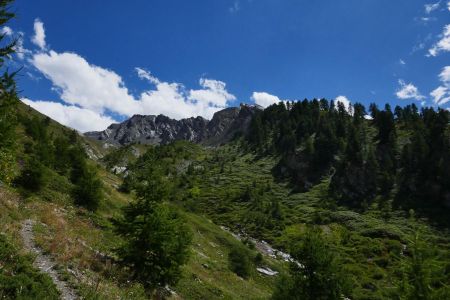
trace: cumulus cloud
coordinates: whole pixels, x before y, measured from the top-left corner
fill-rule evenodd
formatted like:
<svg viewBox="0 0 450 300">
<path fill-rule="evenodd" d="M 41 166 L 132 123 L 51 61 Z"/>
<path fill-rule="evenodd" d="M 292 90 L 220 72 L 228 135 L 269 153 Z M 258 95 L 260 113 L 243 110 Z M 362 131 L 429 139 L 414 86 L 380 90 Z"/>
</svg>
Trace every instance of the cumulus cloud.
<svg viewBox="0 0 450 300">
<path fill-rule="evenodd" d="M 449 0 L 447 4 L 447 8 L 450 12 L 450 1 Z"/>
<path fill-rule="evenodd" d="M 7 26 L 5 26 L 1 28 L 0 33 L 0 34 L 8 36 L 11 36 L 13 34 L 13 30 L 9 27 Z"/>
<path fill-rule="evenodd" d="M 439 2 L 426 4 L 424 5 L 425 11 L 428 15 L 429 14 L 435 10 L 437 10 L 439 8 L 441 1 L 437 1 Z"/>
<path fill-rule="evenodd" d="M 340 95 L 341 96 L 337 96 L 334 100 L 335 106 L 336 111 L 338 108 L 338 104 L 340 103 L 343 105 L 345 110 L 351 115 L 353 115 L 354 114 L 353 107 L 351 102 L 346 96 Z M 370 120 L 370 115 L 366 115 L 363 117 L 369 120 Z"/>
<path fill-rule="evenodd" d="M 225 107 L 228 101 L 231 101 L 237 98 L 226 90 L 226 84 L 221 81 L 210 79 L 202 78 L 198 81 L 202 89 L 196 90 L 190 90 L 189 93 L 188 99 L 192 101 L 196 101 L 200 104 L 204 106 Z"/>
<path fill-rule="evenodd" d="M 192 89 L 186 92 L 184 86 L 178 83 L 172 83 L 161 81 L 149 72 L 141 68 L 135 68 L 139 77 L 152 83 L 156 88 L 144 91 L 136 98 L 130 94 L 121 77 L 113 71 L 89 63 L 82 57 L 75 53 L 64 52 L 60 53 L 51 50 L 47 53 L 35 53 L 30 61 L 42 74 L 52 82 L 55 88 L 59 93 L 62 100 L 67 103 L 91 110 L 99 114 L 112 111 L 121 115 L 130 116 L 134 114 L 164 114 L 170 117 L 178 119 L 194 116 L 202 116 L 206 118 L 211 118 L 215 111 L 225 108 L 229 101 L 236 100 L 235 96 L 227 91 L 225 83 L 217 80 L 203 78 L 199 81 L 201 89 Z"/>
<path fill-rule="evenodd" d="M 351 105 L 351 101 L 345 96 L 341 95 L 339 96 L 337 96 L 335 100 L 336 108 L 338 103 L 338 102 L 342 103 L 347 111 L 350 113 L 351 113 L 351 108 L 350 110 Z"/>
<path fill-rule="evenodd" d="M 450 66 L 445 66 L 439 75 L 439 78 L 442 84 L 430 93 L 430 94 L 433 98 L 434 103 L 438 105 L 443 105 L 449 102 L 450 102 Z"/>
<path fill-rule="evenodd" d="M 428 51 L 428 56 L 436 56 L 441 52 L 446 52 L 450 51 L 450 24 L 447 24 L 444 28 L 444 30 L 441 36 L 441 39 L 431 47 Z"/>
<path fill-rule="evenodd" d="M 278 97 L 265 92 L 253 92 L 252 97 L 251 95 L 251 100 L 253 100 L 255 104 L 259 105 L 263 107 L 267 107 L 273 104 L 279 103 L 279 102 L 283 101 Z"/>
<path fill-rule="evenodd" d="M 27 61 L 53 84 L 53 89 L 57 92 L 64 103 L 60 103 L 41 101 L 34 102 L 28 99 L 26 103 L 66 125 L 82 130 L 92 130 L 103 129 L 115 120 L 108 116 L 111 112 L 123 116 L 129 117 L 135 114 L 163 114 L 176 119 L 199 116 L 210 119 L 215 112 L 228 106 L 229 102 L 235 100 L 235 96 L 227 91 L 225 83 L 221 81 L 202 77 L 199 81 L 200 88 L 187 90 L 182 84 L 174 82 L 166 82 L 159 79 L 148 71 L 142 68 L 134 68 L 139 78 L 147 81 L 153 85 L 136 96 L 131 95 L 121 76 L 111 70 L 89 63 L 86 59 L 75 53 L 67 52 L 59 53 L 46 47 L 44 27 L 43 23 L 37 19 L 35 23 L 35 36 L 32 41 L 43 51 L 31 52 Z M 70 113 L 86 120 L 92 118 L 97 121 L 91 123 L 82 121 L 76 123 L 74 118 L 69 118 Z"/>
<path fill-rule="evenodd" d="M 88 63 L 85 59 L 77 54 L 68 52 L 62 53 L 57 53 L 51 50 L 47 53 L 38 53 L 33 55 L 31 62 L 45 77 L 49 79 L 60 94 L 61 99 L 66 103 L 73 104 L 101 113 L 108 109 L 126 115 L 132 115 L 136 110 L 136 103 L 124 85 L 121 77 L 114 72 Z"/>
<path fill-rule="evenodd" d="M 33 43 L 38 46 L 41 50 L 43 50 L 47 47 L 46 46 L 45 36 L 46 38 L 44 26 L 43 22 L 40 21 L 40 19 L 35 19 L 34 24 L 34 35 L 31 40 L 32 42 Z"/>
<path fill-rule="evenodd" d="M 58 122 L 81 132 L 84 132 L 92 130 L 102 130 L 115 121 L 112 118 L 96 113 L 91 110 L 77 107 L 78 106 L 64 105 L 60 103 L 47 101 L 34 101 L 24 98 L 22 102 L 45 114 Z"/>
<path fill-rule="evenodd" d="M 400 78 L 398 82 L 400 86 L 396 93 L 396 96 L 400 99 L 408 99 L 423 100 L 425 97 L 419 92 L 418 88 L 411 83 L 406 84 L 408 83 L 401 79 Z"/>
</svg>

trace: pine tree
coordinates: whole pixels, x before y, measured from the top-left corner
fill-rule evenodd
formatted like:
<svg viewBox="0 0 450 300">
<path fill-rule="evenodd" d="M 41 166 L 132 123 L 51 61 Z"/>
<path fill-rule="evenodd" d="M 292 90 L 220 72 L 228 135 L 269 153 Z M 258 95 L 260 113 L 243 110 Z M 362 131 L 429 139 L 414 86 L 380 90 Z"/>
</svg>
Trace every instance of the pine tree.
<svg viewBox="0 0 450 300">
<path fill-rule="evenodd" d="M 445 266 L 435 259 L 439 257 L 439 253 L 434 245 L 435 243 L 427 239 L 424 233 L 424 227 L 414 225 L 415 229 L 413 238 L 409 240 L 406 256 L 401 259 L 401 263 L 402 279 L 398 282 L 396 292 L 393 298 L 401 300 L 421 300 L 436 299 L 438 300 L 450 298 L 450 286 L 445 281 L 447 271 Z M 414 220 L 414 215 L 411 214 L 410 219 L 416 224 L 417 220 Z"/>
<path fill-rule="evenodd" d="M 186 226 L 182 217 L 172 209 L 163 203 L 168 199 L 169 187 L 160 169 L 156 168 L 148 168 L 145 173 L 146 180 L 138 185 L 136 192 L 138 199 L 123 209 L 123 217 L 114 220 L 115 231 L 124 238 L 124 243 L 116 250 L 123 265 L 130 269 L 132 278 L 142 283 L 149 295 L 153 294 L 155 290 L 168 284 L 175 284 L 180 277 L 182 265 L 187 262 L 192 235 Z"/>
<path fill-rule="evenodd" d="M 354 120 L 348 127 L 346 146 L 344 154 L 341 157 L 337 165 L 336 170 L 330 181 L 330 190 L 331 194 L 342 203 L 353 206 L 363 208 L 372 201 L 376 194 L 377 185 L 376 176 L 378 169 L 378 165 L 376 161 L 373 149 L 367 142 L 365 138 L 365 129 L 362 119 L 358 120 Z M 360 119 L 363 113 L 356 105 L 356 111 L 359 111 Z"/>
<path fill-rule="evenodd" d="M 328 241 L 323 236 L 320 229 L 316 228 L 308 228 L 302 239 L 291 247 L 292 256 L 300 263 L 292 262 L 290 265 L 289 277 L 282 277 L 277 284 L 271 299 L 278 300 L 290 299 L 315 300 L 323 300 L 342 299 L 343 295 L 348 292 L 348 286 L 345 274 L 338 265 L 335 254 L 330 248 Z"/>
<path fill-rule="evenodd" d="M 95 211 L 98 207 L 102 198 L 102 183 L 98 177 L 95 169 L 86 165 L 81 173 L 81 176 L 76 180 L 75 185 L 72 192 L 75 200 L 75 204 L 85 207 L 91 211 Z"/>
<path fill-rule="evenodd" d="M 237 246 L 233 246 L 228 256 L 230 270 L 232 271 L 242 278 L 246 279 L 250 276 L 251 272 L 252 265 L 249 250 L 244 247 L 245 246 L 239 245 L 240 246 L 235 245 Z"/>
<path fill-rule="evenodd" d="M 98 207 L 102 199 L 102 191 L 103 185 L 97 174 L 97 170 L 89 165 L 88 164 L 85 152 L 81 145 L 77 142 L 69 151 L 68 155 L 71 161 L 71 168 L 70 177 L 71 181 L 74 185 L 72 192 L 72 194 L 76 204 L 85 207 L 90 210 L 95 211 Z"/>
<path fill-rule="evenodd" d="M 380 194 L 387 198 L 389 195 L 395 181 L 396 169 L 396 132 L 394 118 L 394 116 L 388 103 L 383 111 L 378 111 L 374 116 L 373 122 L 378 131 L 376 139 L 377 143 L 376 154 L 379 167 L 378 182 L 380 190 Z"/>
<path fill-rule="evenodd" d="M 44 165 L 40 162 L 39 158 L 32 154 L 27 160 L 19 178 L 18 177 L 18 182 L 21 186 L 27 190 L 35 192 L 39 191 L 46 185 L 47 181 L 46 170 Z"/>
</svg>

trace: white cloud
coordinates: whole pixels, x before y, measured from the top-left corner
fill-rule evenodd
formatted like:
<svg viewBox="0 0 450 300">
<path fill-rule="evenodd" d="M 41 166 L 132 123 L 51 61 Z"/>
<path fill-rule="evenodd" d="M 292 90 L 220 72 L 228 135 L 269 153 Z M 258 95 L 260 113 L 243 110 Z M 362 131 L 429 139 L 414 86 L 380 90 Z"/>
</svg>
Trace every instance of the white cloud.
<svg viewBox="0 0 450 300">
<path fill-rule="evenodd" d="M 26 104 L 41 112 L 60 123 L 77 130 L 83 132 L 94 130 L 98 131 L 103 130 L 108 127 L 112 123 L 116 121 L 111 118 L 97 113 L 88 109 L 80 108 L 76 106 L 70 106 L 55 102 L 45 101 L 34 101 L 27 99 L 20 99 Z"/>
<path fill-rule="evenodd" d="M 427 25 L 425 24 L 428 24 L 428 22 L 435 21 L 438 19 L 434 17 L 421 17 L 416 20 L 420 20 L 423 24 Z"/>
<path fill-rule="evenodd" d="M 136 110 L 136 103 L 124 85 L 121 77 L 114 72 L 88 63 L 84 58 L 74 53 L 57 53 L 51 50 L 49 53 L 38 53 L 33 55 L 31 62 L 42 74 L 52 82 L 55 88 L 59 91 L 61 99 L 67 103 L 77 105 L 101 113 L 108 109 L 126 115 L 132 115 Z"/>
<path fill-rule="evenodd" d="M 252 97 L 251 95 L 251 100 L 253 100 L 255 104 L 259 105 L 265 108 L 273 104 L 276 104 L 285 100 L 282 100 L 278 97 L 274 95 L 269 94 L 265 92 L 253 92 Z"/>
<path fill-rule="evenodd" d="M 435 10 L 439 8 L 440 4 L 441 1 L 437 1 L 439 2 L 426 4 L 424 5 L 425 11 L 428 15 L 429 14 Z"/>
<path fill-rule="evenodd" d="M 8 36 L 11 36 L 13 34 L 13 30 L 9 27 L 7 26 L 5 26 L 1 28 L 0 33 L 0 34 Z"/>
<path fill-rule="evenodd" d="M 177 119 L 200 116 L 210 119 L 214 113 L 228 106 L 236 97 L 227 91 L 225 82 L 201 77 L 199 81 L 200 88 L 188 90 L 180 83 L 162 81 L 143 68 L 135 68 L 138 77 L 151 83 L 153 87 L 143 91 L 137 96 L 131 95 L 120 75 L 111 70 L 91 64 L 84 58 L 77 54 L 68 52 L 58 53 L 50 49 L 45 49 L 45 39 L 38 46 L 47 51 L 34 52 L 30 54 L 28 61 L 53 84 L 53 90 L 57 91 L 64 104 L 42 101 L 28 102 L 45 114 L 55 118 L 63 124 L 74 127 L 80 130 L 96 130 L 113 121 L 108 115 L 112 112 L 121 115 L 129 117 L 135 114 L 157 115 L 161 114 Z M 80 117 L 85 116 L 83 120 L 78 123 L 68 117 L 69 112 Z M 95 119 L 95 123 L 85 122 L 88 117 Z M 43 23 L 37 20 L 41 25 L 36 26 L 43 29 Z"/>
<path fill-rule="evenodd" d="M 23 47 L 23 36 L 24 36 L 23 32 L 19 32 L 19 37 L 17 38 L 17 42 L 15 47 L 15 51 L 17 56 L 20 60 L 22 60 L 27 56 L 31 54 L 31 51 Z"/>
<path fill-rule="evenodd" d="M 36 53 L 30 62 L 51 81 L 59 93 L 62 100 L 67 103 L 89 109 L 98 113 L 103 113 L 108 110 L 127 116 L 135 114 L 163 114 L 177 119 L 199 115 L 210 119 L 215 111 L 225 108 L 230 100 L 235 100 L 235 96 L 227 92 L 225 82 L 209 79 L 200 79 L 201 89 L 186 91 L 181 84 L 161 81 L 142 68 L 136 68 L 139 78 L 148 80 L 155 85 L 155 89 L 142 92 L 138 98 L 134 98 L 129 92 L 120 76 L 113 71 L 90 64 L 82 57 L 74 53 L 57 53 L 51 50 L 47 53 Z"/>
<path fill-rule="evenodd" d="M 338 102 L 342 103 L 347 111 L 351 113 L 350 109 L 351 103 L 351 101 L 345 96 L 341 95 L 337 97 L 336 96 L 335 102 L 336 108 Z"/>
<path fill-rule="evenodd" d="M 443 86 L 439 86 L 439 87 L 432 91 L 430 94 L 434 99 L 434 103 L 441 105 L 446 103 L 450 101 L 450 95 L 449 90 L 447 87 Z"/>
<path fill-rule="evenodd" d="M 135 69 L 138 74 L 138 76 L 140 79 L 144 79 L 149 81 L 150 83 L 155 84 L 159 84 L 160 82 L 157 78 L 150 73 L 150 72 L 138 67 L 135 68 Z"/>
<path fill-rule="evenodd" d="M 44 26 L 43 22 L 40 21 L 40 19 L 35 19 L 34 24 L 34 33 L 35 33 L 31 40 L 32 42 L 33 43 L 38 46 L 41 50 L 43 50 L 47 47 L 46 46 L 45 36 L 46 38 Z"/>
<path fill-rule="evenodd" d="M 20 31 L 18 32 L 17 33 L 17 37 L 15 48 L 15 53 L 20 60 L 23 60 L 25 56 L 31 53 L 31 51 L 23 47 L 23 39 L 24 33 Z M 5 36 L 9 36 L 11 37 L 16 33 L 10 27 L 6 26 L 5 26 L 0 29 L 0 34 Z"/>
<path fill-rule="evenodd" d="M 438 87 L 430 93 L 434 100 L 433 100 L 435 104 L 439 105 L 443 105 L 449 102 L 450 102 L 450 66 L 445 66 L 439 75 L 439 78 L 442 84 L 442 85 Z"/>
<path fill-rule="evenodd" d="M 228 101 L 235 100 L 235 96 L 227 92 L 225 83 L 211 79 L 200 79 L 201 89 L 186 91 L 183 85 L 176 83 L 163 82 L 156 78 L 156 89 L 143 92 L 138 101 L 141 110 L 148 114 L 163 114 L 173 118 L 178 119 L 195 116 L 202 116 L 210 120 L 215 112 L 224 108 L 228 105 Z"/>
<path fill-rule="evenodd" d="M 224 82 L 212 79 L 200 78 L 199 83 L 202 89 L 192 89 L 186 92 L 183 85 L 178 83 L 170 83 L 161 81 L 146 70 L 139 68 L 135 68 L 140 78 L 146 80 L 155 85 L 156 90 L 149 90 L 142 93 L 138 101 L 142 109 L 150 114 L 163 114 L 171 117 L 177 119 L 195 116 L 202 116 L 210 120 L 215 112 L 224 108 L 228 105 L 228 102 L 237 98 L 226 90 L 226 85 Z"/>
<path fill-rule="evenodd" d="M 450 51 L 450 24 L 447 24 L 444 28 L 444 30 L 441 36 L 441 39 L 431 47 L 428 51 L 428 56 L 436 56 L 441 52 L 443 52 Z"/>
<path fill-rule="evenodd" d="M 228 101 L 236 100 L 236 97 L 228 92 L 227 92 L 225 83 L 221 81 L 209 79 L 202 78 L 198 81 L 202 89 L 198 90 L 190 90 L 189 94 L 188 99 L 192 101 L 196 101 L 201 104 L 205 106 L 221 107 L 225 107 Z"/>
<path fill-rule="evenodd" d="M 450 84 L 450 66 L 445 66 L 442 71 L 439 75 L 439 79 L 443 82 L 447 84 Z"/>
<path fill-rule="evenodd" d="M 396 96 L 400 99 L 410 99 L 423 100 L 425 97 L 419 92 L 418 88 L 411 83 L 406 84 L 404 80 L 400 79 L 399 80 L 398 82 L 400 86 L 396 93 Z"/>
<path fill-rule="evenodd" d="M 450 1 L 449 0 L 447 4 L 447 8 L 450 12 Z"/>
<path fill-rule="evenodd" d="M 31 51 L 23 47 L 23 39 L 24 33 L 20 31 L 17 33 L 15 49 L 15 53 L 20 60 L 23 60 L 25 56 L 31 53 Z M 7 26 L 5 26 L 0 29 L 0 34 L 6 36 L 12 37 L 15 33 L 14 30 Z"/>
<path fill-rule="evenodd" d="M 178 119 L 196 116 L 201 116 L 210 119 L 215 112 L 224 108 L 228 105 L 229 101 L 233 101 L 237 98 L 227 91 L 225 83 L 214 79 L 201 78 L 199 82 L 200 88 L 187 91 L 182 84 L 161 81 L 149 72 L 141 68 L 135 68 L 139 78 L 146 80 L 153 84 L 154 88 L 143 91 L 138 97 L 131 95 L 121 77 L 113 71 L 89 63 L 86 59 L 75 53 L 66 52 L 60 53 L 50 50 L 46 52 L 35 52 L 28 61 L 53 84 L 53 89 L 59 93 L 61 99 L 67 104 L 74 105 L 100 115 L 112 112 L 129 117 L 135 114 L 164 114 L 173 118 Z M 55 108 L 54 104 L 45 105 L 40 103 L 42 109 Z"/>
<path fill-rule="evenodd" d="M 406 65 L 406 62 L 402 59 L 400 59 L 399 62 L 401 65 Z"/>
</svg>

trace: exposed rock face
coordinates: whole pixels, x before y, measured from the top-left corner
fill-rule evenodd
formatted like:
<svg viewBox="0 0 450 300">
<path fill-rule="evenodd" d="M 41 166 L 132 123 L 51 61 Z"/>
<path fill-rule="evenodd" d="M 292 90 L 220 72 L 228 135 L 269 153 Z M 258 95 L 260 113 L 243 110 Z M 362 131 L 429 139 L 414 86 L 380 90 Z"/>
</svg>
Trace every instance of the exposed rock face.
<svg viewBox="0 0 450 300">
<path fill-rule="evenodd" d="M 129 119 L 119 124 L 112 124 L 106 130 L 99 132 L 88 132 L 84 135 L 93 139 L 100 140 L 106 143 L 125 145 L 132 143 L 151 144 L 166 144 L 176 140 L 185 140 L 197 143 L 204 143 L 210 145 L 217 145 L 228 141 L 233 138 L 236 134 L 244 134 L 246 133 L 252 117 L 262 107 L 242 104 L 238 107 L 233 107 L 225 109 L 215 113 L 211 121 L 205 119 L 200 117 L 175 120 L 163 115 L 156 116 L 152 115 L 145 116 L 141 115 L 135 115 Z"/>
</svg>

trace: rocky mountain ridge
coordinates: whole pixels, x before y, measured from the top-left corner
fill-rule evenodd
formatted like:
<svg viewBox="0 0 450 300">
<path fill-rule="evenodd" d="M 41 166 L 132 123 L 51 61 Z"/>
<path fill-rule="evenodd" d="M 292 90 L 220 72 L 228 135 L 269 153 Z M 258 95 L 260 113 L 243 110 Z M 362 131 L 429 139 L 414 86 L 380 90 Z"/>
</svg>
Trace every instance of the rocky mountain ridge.
<svg viewBox="0 0 450 300">
<path fill-rule="evenodd" d="M 208 145 L 218 145 L 228 141 L 238 134 L 245 134 L 248 128 L 253 115 L 258 111 L 263 109 L 259 106 L 242 104 L 238 107 L 232 107 L 216 112 L 210 121 L 199 116 L 178 120 L 172 119 L 163 115 L 135 115 L 121 123 L 111 124 L 105 131 L 87 132 L 84 135 L 89 138 L 101 141 L 106 144 L 119 145 L 127 145 L 132 143 L 151 144 L 167 144 L 176 140 L 185 140 L 197 143 L 202 143 Z"/>
</svg>

